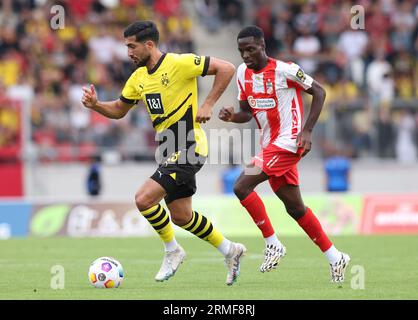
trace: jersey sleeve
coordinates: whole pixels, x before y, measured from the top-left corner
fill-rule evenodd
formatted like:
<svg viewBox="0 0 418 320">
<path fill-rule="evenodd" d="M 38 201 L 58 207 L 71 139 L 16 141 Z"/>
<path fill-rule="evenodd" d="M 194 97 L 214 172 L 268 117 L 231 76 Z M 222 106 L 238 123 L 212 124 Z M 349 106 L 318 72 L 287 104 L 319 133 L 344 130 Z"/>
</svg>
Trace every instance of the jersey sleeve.
<svg viewBox="0 0 418 320">
<path fill-rule="evenodd" d="M 247 100 L 247 96 L 244 89 L 245 82 L 244 69 L 243 65 L 240 65 L 238 68 L 237 73 L 236 80 L 238 92 L 237 98 L 240 102 L 241 101 Z"/>
<path fill-rule="evenodd" d="M 305 90 L 306 90 L 312 87 L 313 79 L 312 77 L 304 73 L 304 72 L 300 66 L 294 63 L 289 63 L 291 64 L 286 64 L 286 66 L 284 69 L 284 74 L 286 79 L 288 83 L 288 87 L 292 87 L 296 86 L 300 87 Z"/>
<path fill-rule="evenodd" d="M 137 82 L 137 77 L 136 73 L 133 73 L 130 77 L 125 84 L 125 85 L 120 96 L 120 100 L 125 103 L 130 104 L 137 104 L 139 100 L 143 99 L 142 98 L 142 95 L 140 91 L 140 86 Z"/>
<path fill-rule="evenodd" d="M 206 56 L 200 56 L 193 54 L 189 53 L 187 54 L 180 54 L 178 59 L 178 63 L 180 67 L 180 72 L 187 78 L 195 78 L 199 76 L 206 76 L 209 68 L 210 57 Z"/>
</svg>

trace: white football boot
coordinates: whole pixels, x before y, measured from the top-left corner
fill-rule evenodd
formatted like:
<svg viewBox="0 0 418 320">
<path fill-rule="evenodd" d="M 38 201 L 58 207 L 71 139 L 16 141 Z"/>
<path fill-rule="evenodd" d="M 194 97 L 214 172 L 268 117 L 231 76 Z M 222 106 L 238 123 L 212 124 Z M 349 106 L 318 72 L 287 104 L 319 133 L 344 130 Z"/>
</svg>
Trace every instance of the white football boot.
<svg viewBox="0 0 418 320">
<path fill-rule="evenodd" d="M 280 262 L 286 254 L 286 250 L 285 246 L 282 245 L 278 247 L 271 244 L 267 245 L 264 251 L 264 262 L 261 264 L 260 269 L 261 272 L 268 272 L 274 269 L 276 269 Z"/>
<path fill-rule="evenodd" d="M 336 283 L 340 283 L 344 282 L 344 279 L 345 271 L 348 265 L 350 260 L 350 256 L 349 255 L 345 253 L 341 253 L 341 259 L 337 262 L 333 264 L 330 264 L 331 282 Z"/>
<path fill-rule="evenodd" d="M 237 243 L 231 243 L 231 247 L 229 252 L 228 254 L 225 258 L 225 264 L 228 270 L 227 276 L 226 279 L 226 284 L 228 285 L 232 285 L 237 279 L 240 273 L 240 267 L 241 259 L 245 254 L 247 250 L 245 246 L 243 244 Z"/>
<path fill-rule="evenodd" d="M 156 281 L 161 282 L 167 280 L 174 275 L 178 268 L 181 263 L 182 263 L 186 256 L 186 254 L 183 248 L 179 245 L 178 246 L 175 251 L 166 252 L 160 269 L 155 278 Z"/>
</svg>

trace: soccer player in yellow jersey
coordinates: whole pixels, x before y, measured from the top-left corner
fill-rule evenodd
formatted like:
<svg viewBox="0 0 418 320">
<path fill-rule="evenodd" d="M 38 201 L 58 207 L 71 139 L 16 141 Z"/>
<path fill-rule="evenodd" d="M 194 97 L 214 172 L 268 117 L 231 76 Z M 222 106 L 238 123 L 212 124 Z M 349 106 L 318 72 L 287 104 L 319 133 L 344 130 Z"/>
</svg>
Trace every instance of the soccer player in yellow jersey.
<svg viewBox="0 0 418 320">
<path fill-rule="evenodd" d="M 137 208 L 157 232 L 165 245 L 165 256 L 159 272 L 155 276 L 155 281 L 164 281 L 173 276 L 185 257 L 185 251 L 176 241 L 169 215 L 160 203 L 163 197 L 170 213 L 172 222 L 214 246 L 223 254 L 228 271 L 226 283 L 231 286 L 236 280 L 239 274 L 241 259 L 246 250 L 244 245 L 232 242 L 223 236 L 204 215 L 192 209 L 192 197 L 196 190 L 195 174 L 200 170 L 206 159 L 208 152 L 206 136 L 200 125 L 211 119 L 213 106 L 227 87 L 236 70 L 231 63 L 216 58 L 189 54 L 162 53 L 158 48 L 159 32 L 154 23 L 150 21 L 139 21 L 131 24 L 124 31 L 125 43 L 128 48 L 128 54 L 137 67 L 126 83 L 118 100 L 106 102 L 98 101 L 94 86 L 83 88 L 84 92 L 82 102 L 84 106 L 115 120 L 124 117 L 133 105 L 141 103 L 147 109 L 160 142 L 157 161 L 159 166 L 153 175 L 142 184 L 135 196 Z M 202 106 L 198 107 L 197 84 L 197 76 L 215 75 L 213 86 Z"/>
</svg>

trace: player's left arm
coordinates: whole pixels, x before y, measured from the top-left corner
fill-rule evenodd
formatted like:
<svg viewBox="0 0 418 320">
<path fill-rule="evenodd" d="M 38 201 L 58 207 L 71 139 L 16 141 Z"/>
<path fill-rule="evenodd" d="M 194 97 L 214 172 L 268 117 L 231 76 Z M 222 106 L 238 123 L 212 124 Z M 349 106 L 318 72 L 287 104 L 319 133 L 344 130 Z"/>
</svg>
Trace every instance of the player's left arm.
<svg viewBox="0 0 418 320">
<path fill-rule="evenodd" d="M 235 68 L 233 64 L 224 60 L 218 59 L 219 58 L 210 57 L 207 75 L 215 75 L 212 88 L 209 93 L 201 107 L 199 109 L 196 116 L 196 121 L 200 123 L 204 123 L 210 120 L 212 115 L 213 106 L 223 93 L 229 84 L 235 72 Z"/>
<path fill-rule="evenodd" d="M 322 109 L 325 100 L 326 94 L 325 90 L 317 81 L 313 80 L 311 87 L 305 90 L 308 94 L 312 95 L 312 100 L 310 109 L 308 117 L 302 130 L 297 138 L 297 146 L 305 149 L 302 156 L 305 156 L 311 149 L 312 136 L 312 131 L 318 119 Z"/>
</svg>

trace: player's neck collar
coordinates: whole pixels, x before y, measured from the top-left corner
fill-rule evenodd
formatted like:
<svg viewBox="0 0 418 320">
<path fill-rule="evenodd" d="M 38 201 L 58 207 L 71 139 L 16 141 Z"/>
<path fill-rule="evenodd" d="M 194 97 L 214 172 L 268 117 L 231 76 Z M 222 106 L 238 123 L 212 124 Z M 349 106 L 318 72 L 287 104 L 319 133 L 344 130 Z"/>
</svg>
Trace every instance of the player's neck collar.
<svg viewBox="0 0 418 320">
<path fill-rule="evenodd" d="M 148 71 L 148 74 L 152 74 L 156 72 L 159 67 L 162 63 L 166 55 L 166 53 L 163 53 L 159 60 L 158 61 L 152 69 Z"/>
</svg>

